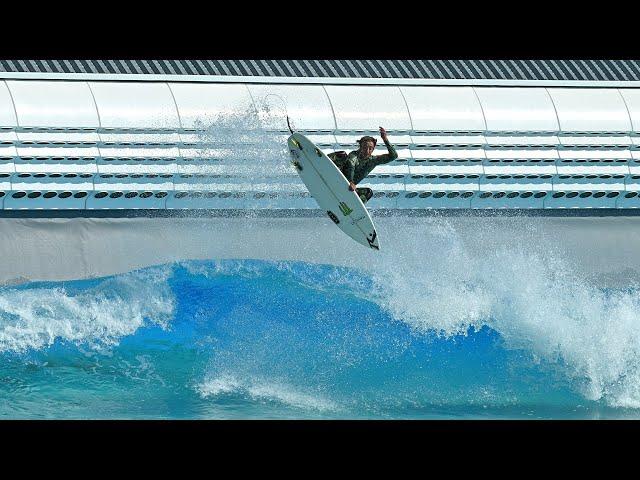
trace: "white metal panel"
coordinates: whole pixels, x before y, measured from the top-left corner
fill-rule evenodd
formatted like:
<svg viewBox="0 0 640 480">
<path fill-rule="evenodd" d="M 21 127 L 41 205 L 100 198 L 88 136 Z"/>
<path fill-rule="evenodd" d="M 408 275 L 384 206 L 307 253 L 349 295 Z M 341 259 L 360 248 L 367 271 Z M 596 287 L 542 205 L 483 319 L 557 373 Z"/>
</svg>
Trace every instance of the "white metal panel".
<svg viewBox="0 0 640 480">
<path fill-rule="evenodd" d="M 40 192 L 34 192 L 22 190 L 18 192 L 8 192 L 5 198 L 4 209 L 10 210 L 36 210 L 49 209 L 53 210 L 64 209 L 71 209 L 76 210 L 85 208 L 87 196 L 87 192 L 75 192 L 68 190 L 63 192 L 59 191 L 51 198 L 47 198 Z M 38 195 L 36 198 L 28 198 L 31 193 Z"/>
<path fill-rule="evenodd" d="M 329 85 L 325 87 L 330 99 L 336 119 L 336 126 L 338 130 L 370 130 L 377 131 L 380 125 L 391 132 L 393 130 L 403 130 L 407 131 L 412 129 L 406 104 L 398 87 L 392 86 L 343 86 Z"/>
<path fill-rule="evenodd" d="M 479 103 L 472 87 L 410 87 L 402 86 L 400 88 L 406 100 L 413 125 L 414 131 L 482 131 L 486 130 L 485 120 Z"/>
<path fill-rule="evenodd" d="M 366 187 L 371 188 L 375 191 L 405 191 L 404 175 L 396 174 L 396 175 L 384 173 L 378 173 L 376 170 L 376 173 L 368 175 L 359 185 L 359 187 Z"/>
<path fill-rule="evenodd" d="M 14 157 L 18 155 L 16 147 L 12 144 L 5 143 L 5 144 L 0 143 L 0 158 L 6 159 L 10 157 Z"/>
<path fill-rule="evenodd" d="M 621 191 L 625 189 L 624 184 L 625 176 L 621 175 L 602 175 L 592 174 L 590 175 L 559 175 L 553 178 L 553 189 L 556 191 Z"/>
<path fill-rule="evenodd" d="M 86 82 L 48 81 L 6 81 L 14 101 L 18 122 L 22 127 L 29 126 L 56 127 L 86 127 L 95 128 L 99 127 L 99 119 L 91 92 Z"/>
<path fill-rule="evenodd" d="M 532 174 L 541 175 L 558 173 L 555 161 L 550 162 L 546 161 L 534 162 L 517 162 L 495 161 L 486 161 L 483 167 L 486 174 L 506 174 L 510 175 L 523 174 L 527 175 Z"/>
<path fill-rule="evenodd" d="M 19 146 L 17 149 L 17 155 L 24 157 L 96 157 L 100 155 L 100 153 L 97 147 L 70 147 L 36 146 Z"/>
<path fill-rule="evenodd" d="M 329 100 L 323 87 L 312 85 L 247 85 L 259 112 L 264 114 L 267 109 L 270 115 L 264 115 L 265 120 L 272 119 L 268 126 L 287 131 L 286 116 L 288 114 L 296 130 L 329 130 L 333 131 L 336 127 L 335 121 Z"/>
<path fill-rule="evenodd" d="M 617 162 L 610 163 L 600 162 L 563 162 L 558 162 L 557 169 L 558 174 L 582 174 L 586 175 L 593 174 L 625 174 L 633 173 L 626 162 L 617 163 Z"/>
<path fill-rule="evenodd" d="M 451 191 L 409 191 L 398 196 L 396 203 L 397 208 L 408 209 L 463 209 L 470 208 L 470 200 L 473 196 L 475 192 L 467 191 L 463 192 Z"/>
<path fill-rule="evenodd" d="M 561 132 L 590 132 L 627 132 L 631 130 L 631 123 L 625 104 L 616 89 L 582 89 L 560 88 L 549 88 L 548 91 L 554 103 L 559 120 Z"/>
<path fill-rule="evenodd" d="M 34 174 L 22 173 L 17 173 L 12 176 L 11 182 L 13 190 L 43 191 L 48 190 L 62 191 L 66 190 L 79 191 L 84 191 L 93 190 L 93 175 L 89 173 L 80 175 L 76 174 L 50 174 L 38 173 Z"/>
<path fill-rule="evenodd" d="M 405 179 L 407 191 L 477 191 L 479 187 L 479 175 L 469 175 L 459 174 L 455 175 L 449 174 L 443 174 L 439 175 L 433 174 L 424 175 L 416 174 L 410 176 Z"/>
<path fill-rule="evenodd" d="M 627 108 L 631 121 L 632 127 L 633 132 L 640 132 L 640 89 L 618 89 L 621 95 Z"/>
<path fill-rule="evenodd" d="M 414 146 L 439 146 L 452 147 L 456 146 L 479 147 L 486 144 L 486 140 L 484 135 L 428 135 L 412 134 L 410 137 Z"/>
<path fill-rule="evenodd" d="M 431 149 L 426 150 L 420 149 L 412 149 L 411 154 L 414 160 L 421 159 L 485 159 L 486 157 L 484 149 Z"/>
<path fill-rule="evenodd" d="M 68 131 L 48 131 L 44 132 L 38 131 L 20 131 L 16 133 L 18 138 L 21 142 L 27 141 L 43 143 L 45 142 L 59 144 L 82 144 L 86 145 L 90 144 L 94 145 L 101 140 L 99 136 L 95 131 L 80 132 Z"/>
<path fill-rule="evenodd" d="M 632 159 L 630 150 L 615 149 L 611 150 L 591 149 L 580 150 L 578 149 L 560 149 L 559 152 L 560 159 Z"/>
<path fill-rule="evenodd" d="M 171 158 L 181 156 L 180 150 L 176 147 L 144 148 L 123 148 L 115 146 L 105 146 L 100 146 L 100 152 L 103 157 L 127 157 L 131 158 L 140 157 Z"/>
<path fill-rule="evenodd" d="M 248 184 L 250 185 L 248 179 L 239 176 L 225 175 L 181 174 L 174 177 L 174 186 L 175 190 L 186 191 L 241 191 L 246 190 Z"/>
<path fill-rule="evenodd" d="M 116 128 L 142 128 L 165 129 L 180 129 L 180 124 L 174 100 L 168 85 L 164 83 L 103 82 L 88 82 L 95 99 L 100 117 L 101 127 Z"/>
<path fill-rule="evenodd" d="M 143 133 L 139 132 L 123 133 L 122 132 L 118 133 L 101 131 L 99 135 L 99 141 L 110 143 L 151 143 L 176 144 L 182 141 L 182 140 L 179 134 L 175 132 L 167 131 L 160 133 Z"/>
<path fill-rule="evenodd" d="M 640 158 L 636 158 L 628 163 L 629 170 L 630 174 L 640 174 Z"/>
<path fill-rule="evenodd" d="M 512 149 L 498 149 L 486 148 L 485 152 L 488 159 L 558 159 L 558 152 L 554 149 L 524 149 L 520 150 Z"/>
<path fill-rule="evenodd" d="M 8 89 L 5 82 L 0 82 L 0 127 L 13 127 L 18 125 L 14 107 L 12 99 Z"/>
<path fill-rule="evenodd" d="M 93 158 L 84 159 L 76 158 L 72 159 L 70 158 L 58 160 L 33 158 L 31 159 L 16 158 L 14 162 L 15 166 L 15 171 L 19 173 L 46 173 L 50 172 L 69 173 L 94 173 L 98 170 L 95 161 Z"/>
<path fill-rule="evenodd" d="M 329 147 L 333 148 L 336 143 L 336 139 L 334 135 L 330 134 L 306 134 L 307 138 L 319 147 Z"/>
<path fill-rule="evenodd" d="M 235 118 L 239 122 L 248 115 L 254 115 L 255 111 L 252 100 L 246 85 L 242 84 L 206 84 L 184 83 L 171 83 L 169 86 L 177 104 L 183 128 L 198 128 L 207 127 L 214 123 L 227 123 L 231 126 Z"/>
<path fill-rule="evenodd" d="M 465 161 L 463 162 L 432 162 L 408 165 L 409 174 L 413 175 L 426 174 L 463 174 L 467 175 L 472 174 L 481 174 L 484 172 L 482 162 L 471 162 Z"/>
<path fill-rule="evenodd" d="M 573 145 L 580 146 L 584 145 L 607 146 L 612 145 L 629 146 L 633 144 L 630 136 L 626 135 L 618 136 L 597 136 L 593 135 L 585 136 L 580 136 L 562 135 L 558 137 L 560 145 L 567 146 Z"/>
<path fill-rule="evenodd" d="M 626 192 L 628 193 L 623 193 L 616 198 L 616 208 L 640 208 L 640 196 L 635 192 Z"/>
<path fill-rule="evenodd" d="M 481 177 L 479 183 L 479 190 L 484 191 L 498 192 L 503 191 L 507 192 L 516 191 L 541 191 L 552 190 L 552 176 L 548 175 L 529 175 L 521 174 L 493 175 L 489 174 Z"/>
<path fill-rule="evenodd" d="M 620 196 L 618 192 L 613 191 L 601 196 L 602 191 L 600 189 L 597 193 L 587 191 L 580 193 L 576 191 L 568 192 L 556 192 L 552 195 L 546 196 L 544 204 L 544 208 L 578 208 L 582 209 L 603 208 L 615 208 L 617 199 Z"/>
<path fill-rule="evenodd" d="M 172 174 L 176 172 L 177 168 L 177 160 L 172 158 L 160 159 L 126 159 L 104 158 L 100 158 L 96 161 L 98 173 L 111 173 L 115 174 L 122 173 L 127 173 L 164 174 Z"/>
<path fill-rule="evenodd" d="M 496 145 L 541 146 L 556 146 L 560 143 L 557 135 L 536 135 L 526 136 L 486 135 L 486 143 L 489 145 Z"/>
<path fill-rule="evenodd" d="M 10 173 L 15 172 L 15 164 L 13 158 L 5 157 L 0 157 L 0 172 L 3 173 Z"/>
<path fill-rule="evenodd" d="M 12 190 L 11 181 L 12 174 L 2 172 L 4 173 L 0 173 L 0 191 L 5 191 Z"/>
<path fill-rule="evenodd" d="M 133 175 L 121 174 L 102 174 L 95 177 L 95 190 L 114 191 L 169 191 L 174 189 L 173 177 L 154 175 L 132 174 Z"/>
<path fill-rule="evenodd" d="M 640 175 L 634 174 L 636 175 L 628 175 L 625 179 L 625 190 L 627 191 L 631 191 L 640 192 Z"/>
<path fill-rule="evenodd" d="M 164 209 L 168 192 L 160 191 L 147 190 L 143 192 L 135 192 L 135 196 L 131 197 L 132 193 L 123 194 L 115 199 L 108 195 L 105 197 L 103 192 L 92 192 L 87 198 L 86 205 L 86 209 Z M 127 194 L 130 194 L 128 199 Z"/>
<path fill-rule="evenodd" d="M 390 162 L 389 164 L 381 165 L 376 167 L 373 171 L 374 174 L 404 175 L 409 175 L 409 168 L 407 164 L 398 164 L 394 162 Z"/>
<path fill-rule="evenodd" d="M 544 88 L 483 88 L 475 87 L 485 117 L 487 131 L 557 131 L 559 127 L 554 107 L 549 96 Z"/>
<path fill-rule="evenodd" d="M 549 192 L 530 190 L 529 191 L 511 192 L 500 191 L 500 192 L 488 192 L 476 193 L 471 199 L 471 208 L 476 209 L 539 209 L 543 208 L 545 198 L 549 197 Z"/>
</svg>

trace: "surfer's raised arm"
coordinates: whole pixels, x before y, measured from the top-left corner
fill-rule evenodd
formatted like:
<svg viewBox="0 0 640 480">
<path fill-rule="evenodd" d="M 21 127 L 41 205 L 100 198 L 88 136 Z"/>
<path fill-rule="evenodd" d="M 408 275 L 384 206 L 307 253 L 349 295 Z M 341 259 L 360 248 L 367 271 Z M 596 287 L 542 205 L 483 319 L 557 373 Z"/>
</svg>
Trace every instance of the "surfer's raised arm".
<svg viewBox="0 0 640 480">
<path fill-rule="evenodd" d="M 398 155 L 393 145 L 389 141 L 387 132 L 383 127 L 379 127 L 380 131 L 380 135 L 388 150 L 387 154 L 378 155 L 374 157 L 376 165 L 384 164 L 394 160 L 398 158 Z"/>
</svg>

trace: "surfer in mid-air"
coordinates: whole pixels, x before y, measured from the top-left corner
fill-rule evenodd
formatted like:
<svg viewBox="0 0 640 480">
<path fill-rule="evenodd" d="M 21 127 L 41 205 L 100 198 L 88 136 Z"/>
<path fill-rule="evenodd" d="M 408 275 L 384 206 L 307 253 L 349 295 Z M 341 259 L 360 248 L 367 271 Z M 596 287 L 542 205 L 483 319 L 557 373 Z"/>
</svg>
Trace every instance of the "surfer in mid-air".
<svg viewBox="0 0 640 480">
<path fill-rule="evenodd" d="M 343 151 L 334 152 L 327 155 L 341 171 L 345 177 L 349 182 L 349 190 L 355 190 L 364 204 L 373 196 L 373 191 L 369 188 L 357 188 L 356 185 L 360 182 L 378 165 L 385 164 L 398 158 L 398 154 L 392 144 L 389 142 L 386 130 L 380 126 L 380 135 L 388 150 L 388 153 L 380 155 L 372 155 L 378 140 L 370 136 L 364 136 L 358 141 L 359 145 L 359 149 L 351 152 L 348 154 Z"/>
</svg>

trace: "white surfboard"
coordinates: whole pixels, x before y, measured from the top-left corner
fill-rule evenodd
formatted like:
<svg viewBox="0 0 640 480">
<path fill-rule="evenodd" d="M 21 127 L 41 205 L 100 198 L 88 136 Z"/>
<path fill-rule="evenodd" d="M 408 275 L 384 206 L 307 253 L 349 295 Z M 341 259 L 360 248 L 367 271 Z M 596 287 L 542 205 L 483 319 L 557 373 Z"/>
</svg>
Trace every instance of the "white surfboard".
<svg viewBox="0 0 640 480">
<path fill-rule="evenodd" d="M 303 135 L 296 132 L 289 137 L 288 144 L 293 163 L 311 195 L 337 226 L 358 243 L 379 251 L 379 241 L 376 230 L 369 214 L 356 192 L 349 190 L 349 183 L 338 168 L 319 148 Z"/>
</svg>

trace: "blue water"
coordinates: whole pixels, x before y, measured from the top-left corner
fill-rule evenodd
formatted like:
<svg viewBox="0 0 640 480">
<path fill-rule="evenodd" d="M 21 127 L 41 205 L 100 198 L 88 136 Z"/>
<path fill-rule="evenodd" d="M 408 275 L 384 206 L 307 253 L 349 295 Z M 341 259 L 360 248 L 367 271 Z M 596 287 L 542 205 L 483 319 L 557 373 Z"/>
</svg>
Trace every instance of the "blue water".
<svg viewBox="0 0 640 480">
<path fill-rule="evenodd" d="M 613 317 L 620 326 L 623 307 L 631 311 L 617 335 L 635 338 L 638 291 L 603 291 L 584 286 L 561 299 L 572 298 L 565 304 L 552 306 L 561 316 L 535 327 L 536 317 L 521 308 L 504 308 L 518 299 L 499 297 L 496 304 L 453 328 L 434 320 L 457 314 L 457 305 L 487 294 L 488 285 L 449 285 L 451 312 L 442 299 L 429 298 L 428 291 L 417 297 L 408 292 L 388 292 L 377 277 L 357 269 L 291 262 L 237 261 L 188 262 L 154 267 L 112 277 L 85 281 L 36 283 L 0 289 L 0 418 L 182 419 L 323 418 L 439 419 L 444 418 L 637 418 L 639 411 L 636 344 L 591 337 L 590 320 L 577 311 L 561 311 L 582 300 L 594 316 Z M 569 321 L 554 331 L 549 325 Z M 614 335 L 601 325 L 602 336 Z M 420 296 L 426 310 L 419 310 Z"/>
</svg>

